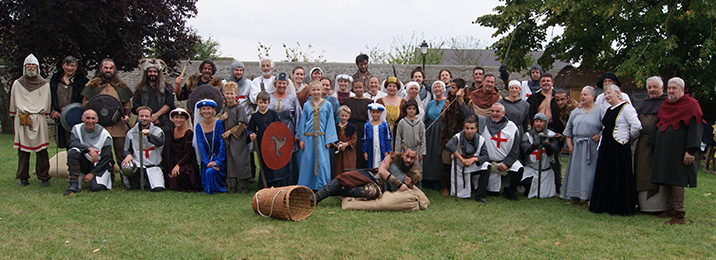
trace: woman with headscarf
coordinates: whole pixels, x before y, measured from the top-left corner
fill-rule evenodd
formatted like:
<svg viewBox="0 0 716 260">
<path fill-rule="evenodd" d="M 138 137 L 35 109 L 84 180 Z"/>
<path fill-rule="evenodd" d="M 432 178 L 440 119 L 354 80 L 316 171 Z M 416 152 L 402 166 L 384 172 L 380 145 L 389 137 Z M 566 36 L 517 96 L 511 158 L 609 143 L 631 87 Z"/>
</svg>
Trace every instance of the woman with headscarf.
<svg viewBox="0 0 716 260">
<path fill-rule="evenodd" d="M 275 111 L 279 116 L 281 122 L 287 126 L 293 136 L 296 136 L 297 127 L 302 114 L 302 109 L 299 101 L 296 95 L 290 94 L 287 90 L 293 88 L 293 84 L 287 77 L 286 73 L 280 72 L 273 83 L 275 90 L 270 96 L 270 102 L 268 108 Z M 294 141 L 294 146 L 292 152 L 294 154 L 290 163 L 282 168 L 274 171 L 276 175 L 284 176 L 286 172 L 290 170 L 291 174 L 288 180 L 288 184 L 294 184 L 298 182 L 298 156 L 294 156 L 298 154 L 298 143 Z"/>
<path fill-rule="evenodd" d="M 443 168 L 442 151 L 445 144 L 441 144 L 441 137 L 444 127 L 441 117 L 442 112 L 446 105 L 446 99 L 444 95 L 445 89 L 445 84 L 441 81 L 435 81 L 432 85 L 432 91 L 435 95 L 435 99 L 429 102 L 426 107 L 425 123 L 426 129 L 426 155 L 423 161 L 423 170 L 424 174 L 423 181 L 424 187 L 431 188 L 437 190 L 448 187 L 450 183 L 449 176 L 443 172 Z"/>
<path fill-rule="evenodd" d="M 582 89 L 581 96 L 581 107 L 576 108 L 571 114 L 567 122 L 564 132 L 566 138 L 567 150 L 570 154 L 570 157 L 564 173 L 563 184 L 560 194 L 560 198 L 568 200 L 567 204 L 577 204 L 584 200 L 586 206 L 591 197 L 594 175 L 597 164 L 597 148 L 602 128 L 602 118 L 603 112 L 594 104 L 595 96 L 595 90 L 592 86 L 587 86 Z"/>
<path fill-rule="evenodd" d="M 221 120 L 215 117 L 217 104 L 214 100 L 208 99 L 204 99 L 196 103 L 194 116 L 196 114 L 195 131 L 194 146 L 197 151 L 198 162 L 200 166 L 201 182 L 205 193 L 210 194 L 218 192 L 227 192 L 225 150 L 225 144 L 221 135 L 225 132 L 224 125 Z"/>
<path fill-rule="evenodd" d="M 323 71 L 321 68 L 317 67 L 314 67 L 309 70 L 310 81 L 320 81 L 323 77 Z"/>
<path fill-rule="evenodd" d="M 509 96 L 499 100 L 499 103 L 503 104 L 505 111 L 505 116 L 511 121 L 516 124 L 520 132 L 520 136 L 524 133 L 528 126 L 529 118 L 529 112 L 530 104 L 520 98 L 520 94 L 522 89 L 519 81 L 513 80 L 508 83 L 508 88 Z"/>
<path fill-rule="evenodd" d="M 345 100 L 346 99 L 355 95 L 351 90 L 351 85 L 353 81 L 353 77 L 346 74 L 341 74 L 336 76 L 335 80 L 334 93 L 331 95 L 337 99 L 340 105 L 343 105 Z"/>
<path fill-rule="evenodd" d="M 167 188 L 170 190 L 192 192 L 202 191 L 201 178 L 196 160 L 195 150 L 192 146 L 192 141 L 194 133 L 191 129 L 190 115 L 184 108 L 176 108 L 169 113 L 174 125 L 172 129 L 167 132 L 165 140 L 165 146 L 163 158 L 165 165 L 165 172 Z"/>
<path fill-rule="evenodd" d="M 626 101 L 620 98 L 621 90 L 615 85 L 606 85 L 604 94 L 606 102 L 611 105 L 606 111 L 602 119 L 602 132 L 600 142 L 596 169 L 595 173 L 589 210 L 595 213 L 606 212 L 613 215 L 632 215 L 636 213 L 637 200 L 635 186 L 635 177 L 632 170 L 632 165 L 630 141 L 636 138 L 641 127 L 636 110 Z"/>
<path fill-rule="evenodd" d="M 415 100 L 418 106 L 418 116 L 417 114 L 418 119 L 423 120 L 424 118 L 426 105 L 429 101 L 424 102 L 420 99 L 419 95 L 420 85 L 418 82 L 412 81 L 407 83 L 405 87 L 407 91 L 407 95 L 403 98 L 407 101 L 411 99 Z"/>
</svg>

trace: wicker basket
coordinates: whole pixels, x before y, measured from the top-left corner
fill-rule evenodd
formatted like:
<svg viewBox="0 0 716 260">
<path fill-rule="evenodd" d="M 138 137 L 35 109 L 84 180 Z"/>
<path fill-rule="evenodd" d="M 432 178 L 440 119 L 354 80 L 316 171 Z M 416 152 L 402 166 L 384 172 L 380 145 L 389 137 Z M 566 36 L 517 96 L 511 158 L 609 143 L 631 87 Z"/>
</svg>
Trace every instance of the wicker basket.
<svg viewBox="0 0 716 260">
<path fill-rule="evenodd" d="M 252 200 L 252 209 L 261 216 L 296 221 L 306 218 L 314 212 L 316 205 L 315 197 L 312 190 L 304 186 L 293 185 L 284 187 L 272 188 L 267 188 L 259 190 L 254 196 Z"/>
</svg>

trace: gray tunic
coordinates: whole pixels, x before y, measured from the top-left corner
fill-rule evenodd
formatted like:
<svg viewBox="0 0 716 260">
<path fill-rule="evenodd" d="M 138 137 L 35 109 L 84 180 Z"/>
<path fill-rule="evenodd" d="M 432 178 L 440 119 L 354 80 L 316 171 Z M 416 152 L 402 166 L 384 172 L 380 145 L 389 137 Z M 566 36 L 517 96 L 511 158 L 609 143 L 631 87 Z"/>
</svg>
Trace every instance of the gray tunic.
<svg viewBox="0 0 716 260">
<path fill-rule="evenodd" d="M 251 172 L 249 150 L 246 132 L 245 130 L 238 134 L 236 132 L 225 139 L 226 149 L 227 176 L 232 178 L 247 179 L 253 176 Z M 232 107 L 226 106 L 227 119 L 224 122 L 227 131 L 240 123 L 248 126 L 248 120 L 244 111 L 244 107 L 240 105 L 237 105 Z"/>
<path fill-rule="evenodd" d="M 520 135 L 524 134 L 525 130 L 528 126 L 529 118 L 529 114 L 530 104 L 523 100 L 519 99 L 513 102 L 506 99 L 501 99 L 497 102 L 502 103 L 505 108 L 505 116 L 511 121 L 516 124 L 520 131 Z"/>
<path fill-rule="evenodd" d="M 578 108 L 573 111 L 570 116 L 563 134 L 568 137 L 572 138 L 574 150 L 570 156 L 564 175 L 563 184 L 560 197 L 563 199 L 570 199 L 577 198 L 587 200 L 591 198 L 592 189 L 597 163 L 597 149 L 598 143 L 591 140 L 592 135 L 600 134 L 602 127 L 602 117 L 603 113 L 596 104 L 588 113 L 582 108 Z"/>
</svg>

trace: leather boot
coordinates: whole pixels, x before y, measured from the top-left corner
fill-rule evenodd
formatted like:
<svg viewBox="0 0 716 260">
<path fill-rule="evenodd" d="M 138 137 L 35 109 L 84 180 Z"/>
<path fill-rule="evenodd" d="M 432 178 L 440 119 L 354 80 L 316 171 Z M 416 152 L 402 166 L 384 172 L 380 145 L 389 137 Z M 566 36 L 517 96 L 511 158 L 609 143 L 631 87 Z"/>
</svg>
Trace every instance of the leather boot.
<svg viewBox="0 0 716 260">
<path fill-rule="evenodd" d="M 674 213 L 674 210 L 671 208 L 667 208 L 666 211 L 665 211 L 655 217 L 662 218 L 669 218 L 673 217 Z"/>
<path fill-rule="evenodd" d="M 673 214 L 672 219 L 664 223 L 667 224 L 686 224 L 685 221 L 685 211 L 674 211 L 674 216 Z"/>
<path fill-rule="evenodd" d="M 63 193 L 63 196 L 74 195 L 74 193 L 78 192 L 79 190 L 79 181 L 77 178 L 73 178 L 68 180 L 69 184 L 69 186 L 67 190 Z"/>
<path fill-rule="evenodd" d="M 342 187 L 338 179 L 333 179 L 316 192 L 315 193 L 316 199 L 316 203 L 318 203 L 324 199 L 330 196 L 338 195 L 338 194 L 342 188 Z"/>
<path fill-rule="evenodd" d="M 229 188 L 228 193 L 231 194 L 235 194 L 237 191 L 236 187 L 237 185 L 237 178 L 233 177 L 229 177 Z"/>
<path fill-rule="evenodd" d="M 245 194 L 249 193 L 249 187 L 248 189 L 249 184 L 249 180 L 247 179 L 241 179 L 239 180 L 238 181 L 239 185 L 241 194 Z"/>
</svg>

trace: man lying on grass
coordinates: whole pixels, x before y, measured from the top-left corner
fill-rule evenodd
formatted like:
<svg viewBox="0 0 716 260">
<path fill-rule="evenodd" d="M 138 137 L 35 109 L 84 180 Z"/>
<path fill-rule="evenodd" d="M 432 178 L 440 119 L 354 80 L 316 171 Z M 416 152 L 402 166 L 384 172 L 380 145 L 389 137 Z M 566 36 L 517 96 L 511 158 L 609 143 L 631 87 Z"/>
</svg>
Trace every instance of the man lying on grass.
<svg viewBox="0 0 716 260">
<path fill-rule="evenodd" d="M 405 153 L 392 153 L 383 160 L 377 170 L 377 175 L 372 174 L 377 169 L 347 171 L 339 174 L 332 180 L 316 192 L 316 204 L 329 196 L 339 196 L 364 198 L 367 200 L 377 199 L 382 195 L 381 188 L 385 184 L 385 191 L 391 191 L 404 190 L 412 188 L 412 184 L 421 181 L 421 174 L 418 167 L 415 163 L 417 156 L 417 151 L 409 147 Z"/>
</svg>

